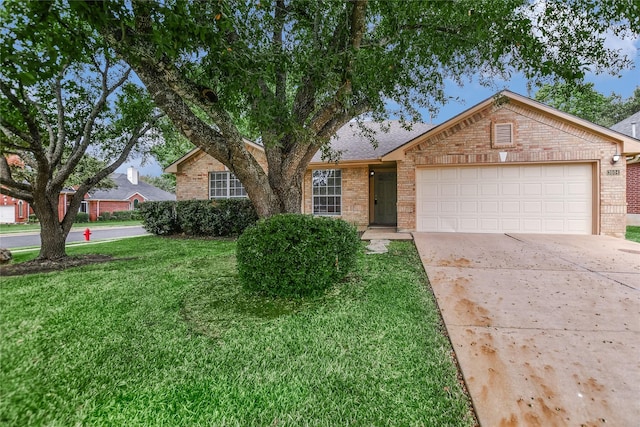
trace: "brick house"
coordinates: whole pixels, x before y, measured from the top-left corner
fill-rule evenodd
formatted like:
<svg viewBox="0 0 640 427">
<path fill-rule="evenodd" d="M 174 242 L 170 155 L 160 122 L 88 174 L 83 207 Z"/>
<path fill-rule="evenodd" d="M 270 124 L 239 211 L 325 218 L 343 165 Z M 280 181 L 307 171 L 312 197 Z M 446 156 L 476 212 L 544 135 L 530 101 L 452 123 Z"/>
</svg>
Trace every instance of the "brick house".
<svg viewBox="0 0 640 427">
<path fill-rule="evenodd" d="M 338 162 L 323 161 L 318 153 L 310 163 L 304 179 L 302 212 L 340 217 L 355 224 L 361 229 L 376 225 L 393 226 L 399 230 L 416 231 L 506 233 L 606 234 L 620 237 L 624 236 L 626 221 L 626 158 L 640 154 L 640 141 L 562 112 L 512 92 L 504 91 L 482 102 L 440 125 L 413 124 L 409 130 L 397 122 L 365 123 L 366 132 L 351 122 L 344 126 L 331 141 L 332 149 L 343 152 Z M 243 196 L 241 184 L 216 160 L 196 148 L 165 170 L 177 175 L 177 200 Z M 247 143 L 255 157 L 265 166 L 264 153 L 260 145 Z"/>
<path fill-rule="evenodd" d="M 127 211 L 136 209 L 140 203 L 147 201 L 164 201 L 177 200 L 175 195 L 160 189 L 139 179 L 139 173 L 134 167 L 128 167 L 127 174 L 119 173 L 115 173 L 110 175 L 111 180 L 115 183 L 115 188 L 94 190 L 86 195 L 81 208 L 81 212 L 89 213 L 89 221 L 96 221 L 100 216 L 106 212 L 112 213 L 119 211 Z"/>
<path fill-rule="evenodd" d="M 89 213 L 89 221 L 97 221 L 101 214 L 133 210 L 141 203 L 145 201 L 152 201 L 175 200 L 176 196 L 140 180 L 138 171 L 132 167 L 128 167 L 127 174 L 119 173 L 110 174 L 110 177 L 115 184 L 115 188 L 94 190 L 85 196 L 79 212 Z M 33 211 L 26 201 L 12 198 L 2 194 L 0 188 L 0 223 L 26 223 Z M 58 211 L 59 219 L 62 220 L 67 211 L 72 197 L 76 191 L 72 189 L 63 189 L 59 196 Z"/>
<path fill-rule="evenodd" d="M 627 225 L 631 225 L 640 226 L 640 155 L 637 154 L 626 157 L 627 171 L 626 191 L 627 203 Z M 636 139 L 640 139 L 640 110 L 634 114 L 611 127 L 611 129 Z"/>
</svg>

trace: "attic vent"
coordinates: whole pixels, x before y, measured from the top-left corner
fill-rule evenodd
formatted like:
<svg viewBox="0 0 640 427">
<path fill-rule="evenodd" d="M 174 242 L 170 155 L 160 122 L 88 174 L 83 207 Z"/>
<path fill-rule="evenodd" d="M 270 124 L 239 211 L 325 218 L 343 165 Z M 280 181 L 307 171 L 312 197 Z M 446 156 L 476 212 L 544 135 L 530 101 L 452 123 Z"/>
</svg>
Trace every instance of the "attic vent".
<svg viewBox="0 0 640 427">
<path fill-rule="evenodd" d="M 512 123 L 496 123 L 494 125 L 493 146 L 503 147 L 504 146 L 509 146 L 513 145 L 513 127 Z"/>
</svg>

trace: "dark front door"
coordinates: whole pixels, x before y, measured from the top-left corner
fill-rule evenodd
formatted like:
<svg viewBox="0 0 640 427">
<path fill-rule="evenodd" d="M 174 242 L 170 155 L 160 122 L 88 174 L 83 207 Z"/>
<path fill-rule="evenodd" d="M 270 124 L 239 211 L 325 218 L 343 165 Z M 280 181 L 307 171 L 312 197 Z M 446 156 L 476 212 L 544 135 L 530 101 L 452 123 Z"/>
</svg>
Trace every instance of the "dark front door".
<svg viewBox="0 0 640 427">
<path fill-rule="evenodd" d="M 391 172 L 375 172 L 373 181 L 374 191 L 374 206 L 373 210 L 374 214 L 373 223 L 383 225 L 396 225 L 397 221 L 397 210 L 396 206 L 397 200 L 397 176 L 395 171 Z"/>
</svg>

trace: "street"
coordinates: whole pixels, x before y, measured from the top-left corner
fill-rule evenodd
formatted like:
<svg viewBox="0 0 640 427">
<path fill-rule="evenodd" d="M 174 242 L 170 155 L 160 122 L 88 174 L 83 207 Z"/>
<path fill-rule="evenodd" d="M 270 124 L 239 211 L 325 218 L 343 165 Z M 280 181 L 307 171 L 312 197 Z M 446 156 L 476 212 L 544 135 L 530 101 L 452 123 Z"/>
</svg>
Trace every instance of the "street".
<svg viewBox="0 0 640 427">
<path fill-rule="evenodd" d="M 89 226 L 91 232 L 90 241 L 136 236 L 148 234 L 142 226 L 99 227 L 93 229 Z M 40 231 L 34 232 L 0 234 L 0 247 L 9 249 L 23 247 L 40 246 Z M 84 233 L 84 229 L 75 229 L 70 232 L 67 238 L 67 243 L 76 242 L 81 242 L 85 240 Z"/>
</svg>

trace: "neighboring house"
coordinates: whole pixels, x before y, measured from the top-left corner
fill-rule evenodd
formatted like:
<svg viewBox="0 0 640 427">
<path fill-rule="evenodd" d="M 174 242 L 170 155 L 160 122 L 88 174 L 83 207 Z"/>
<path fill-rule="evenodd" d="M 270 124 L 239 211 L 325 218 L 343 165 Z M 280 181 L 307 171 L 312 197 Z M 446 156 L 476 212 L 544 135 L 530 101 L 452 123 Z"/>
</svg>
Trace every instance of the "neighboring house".
<svg viewBox="0 0 640 427">
<path fill-rule="evenodd" d="M 101 190 L 99 189 L 91 191 L 85 198 L 81 211 L 89 214 L 89 221 L 96 221 L 100 216 L 106 212 L 112 213 L 118 211 L 125 211 L 137 209 L 139 204 L 146 201 L 160 201 L 177 200 L 175 195 L 160 189 L 139 179 L 139 173 L 134 167 L 128 167 L 127 174 L 119 173 L 115 173 L 109 176 L 115 184 L 115 188 Z"/>
<path fill-rule="evenodd" d="M 110 189 L 96 189 L 85 196 L 79 212 L 89 213 L 89 221 L 96 221 L 104 212 L 112 213 L 118 211 L 127 211 L 136 209 L 140 203 L 147 201 L 155 201 L 176 200 L 176 196 L 140 180 L 138 171 L 132 167 L 128 167 L 127 174 L 115 173 L 109 176 L 116 186 Z M 27 202 L 2 195 L 0 190 L 0 223 L 23 223 L 28 221 L 29 214 L 34 214 Z M 71 189 L 64 189 L 59 196 L 58 213 L 61 220 L 65 215 L 75 190 Z"/>
<path fill-rule="evenodd" d="M 626 222 L 626 158 L 640 154 L 640 141 L 505 90 L 438 126 L 415 124 L 408 131 L 397 122 L 386 122 L 381 126 L 372 122 L 365 125 L 373 134 L 377 147 L 371 146 L 371 132 L 362 132 L 356 123 L 346 124 L 331 141 L 332 149 L 343 152 L 340 161 L 324 161 L 317 154 L 310 164 L 304 180 L 302 212 L 340 217 L 362 228 L 378 225 L 393 226 L 403 231 L 502 233 L 604 234 L 624 237 Z M 177 196 L 179 200 L 237 196 L 243 194 L 241 184 L 216 160 L 196 148 L 165 170 L 177 174 Z M 252 144 L 252 153 L 264 165 L 264 153 L 260 145 Z"/>
<path fill-rule="evenodd" d="M 2 189 L 0 189 L 0 223 L 25 223 L 29 221 L 29 216 L 32 212 L 29 204 L 25 201 L 11 197 L 2 193 Z"/>
<path fill-rule="evenodd" d="M 637 153 L 626 158 L 627 169 L 626 173 L 627 211 L 627 225 L 631 225 L 640 226 L 640 157 Z M 640 110 L 634 114 L 611 127 L 611 129 L 623 134 L 630 136 L 636 139 L 640 139 Z"/>
</svg>

